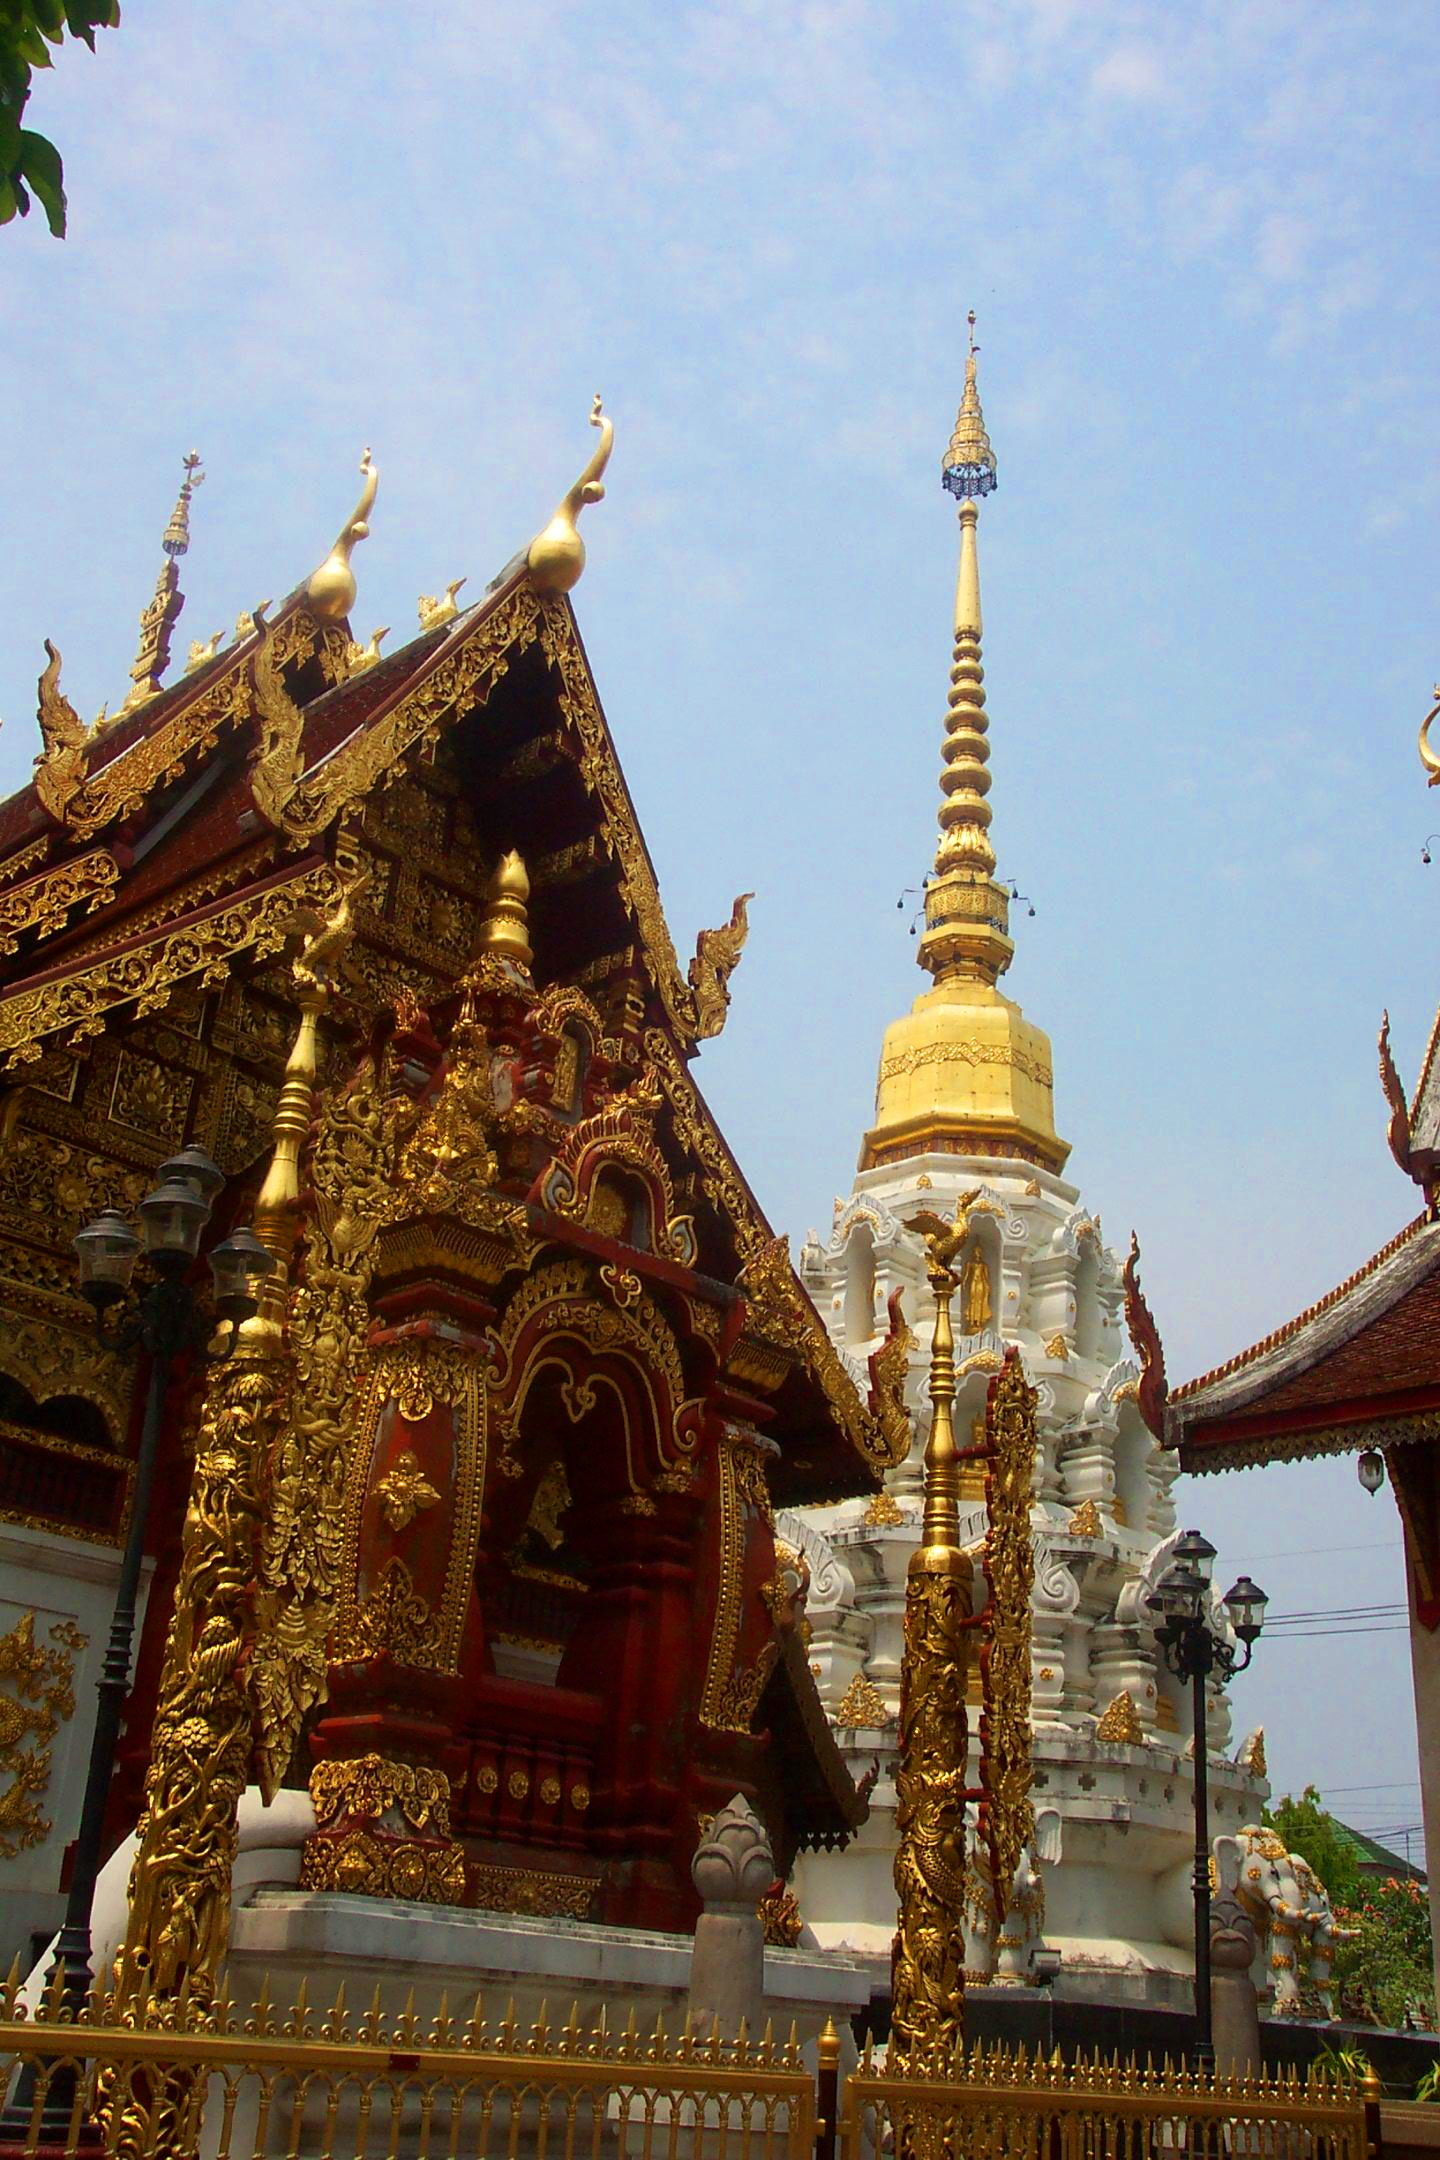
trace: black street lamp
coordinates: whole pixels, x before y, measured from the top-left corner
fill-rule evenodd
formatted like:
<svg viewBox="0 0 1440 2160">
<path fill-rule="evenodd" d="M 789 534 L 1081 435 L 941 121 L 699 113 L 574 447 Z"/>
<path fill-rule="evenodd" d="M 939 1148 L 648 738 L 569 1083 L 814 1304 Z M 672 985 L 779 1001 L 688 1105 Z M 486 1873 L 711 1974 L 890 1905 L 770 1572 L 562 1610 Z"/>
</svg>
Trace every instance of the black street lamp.
<svg viewBox="0 0 1440 2160">
<path fill-rule="evenodd" d="M 191 1146 L 161 1166 L 158 1185 L 139 1203 L 140 1233 L 116 1209 L 104 1210 L 76 1235 L 80 1289 L 94 1310 L 97 1339 L 105 1349 L 123 1356 L 142 1349 L 149 1357 L 149 1382 L 128 1522 L 103 1670 L 66 1910 L 47 1984 L 47 1998 L 60 1973 L 58 2015 L 78 2019 L 91 1989 L 91 1914 L 102 1853 L 102 1836 L 129 1674 L 151 1488 L 174 1360 L 187 1349 L 208 1363 L 220 1362 L 234 1351 L 241 1325 L 258 1311 L 257 1287 L 274 1263 L 249 1228 L 239 1229 L 209 1255 L 214 1297 L 206 1307 L 188 1279 L 224 1175 L 203 1150 Z M 74 2079 L 53 2065 L 44 2126 L 71 2118 Z M 0 2127 L 0 2136 L 10 2135 L 10 2119 L 22 2108 L 28 2122 L 35 2084 L 32 2065 Z M 131 1278 L 143 1253 L 152 1279 L 132 1293 Z M 227 1330 L 217 1350 L 205 1347 L 218 1326 Z"/>
<path fill-rule="evenodd" d="M 1263 1625 L 1267 1596 L 1246 1576 L 1240 1577 L 1222 1601 L 1235 1639 L 1233 1643 L 1217 1632 L 1212 1614 L 1210 1577 L 1217 1551 L 1201 1533 L 1190 1530 L 1177 1541 L 1172 1562 L 1145 1603 L 1156 1615 L 1155 1636 L 1168 1666 L 1180 1678 L 1192 1682 L 1194 1753 L 1195 2058 L 1206 2069 L 1213 2064 L 1210 1982 L 1210 1864 L 1208 1810 L 1208 1756 L 1205 1686 L 1210 1673 L 1218 1671 L 1228 1678 L 1247 1667 Z"/>
</svg>

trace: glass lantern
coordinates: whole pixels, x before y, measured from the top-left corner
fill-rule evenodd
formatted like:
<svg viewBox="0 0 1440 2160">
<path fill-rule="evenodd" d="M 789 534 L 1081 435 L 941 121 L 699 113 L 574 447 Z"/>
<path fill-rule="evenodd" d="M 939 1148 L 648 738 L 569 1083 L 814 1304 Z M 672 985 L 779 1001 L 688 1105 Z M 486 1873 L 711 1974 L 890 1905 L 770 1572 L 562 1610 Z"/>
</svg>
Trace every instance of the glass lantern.
<svg viewBox="0 0 1440 2160">
<path fill-rule="evenodd" d="M 1258 1637 L 1263 1627 L 1265 1609 L 1268 1603 L 1267 1595 L 1247 1576 L 1241 1576 L 1227 1593 L 1224 1602 L 1227 1615 L 1240 1641 L 1249 1644 Z"/>
<path fill-rule="evenodd" d="M 275 1266 L 272 1255 L 262 1246 L 249 1227 L 241 1227 L 209 1254 L 217 1314 L 223 1320 L 237 1325 L 258 1312 L 258 1287 Z"/>
<path fill-rule="evenodd" d="M 73 1240 L 79 1262 L 80 1290 L 98 1311 L 122 1298 L 128 1289 L 142 1242 L 129 1221 L 115 1209 L 106 1209 L 83 1228 Z"/>
<path fill-rule="evenodd" d="M 207 1214 L 225 1182 L 224 1174 L 204 1149 L 191 1145 L 161 1165 L 159 1175 L 162 1182 L 174 1178 L 186 1180 L 194 1186 L 206 1205 Z"/>
<path fill-rule="evenodd" d="M 1198 1530 L 1187 1530 L 1174 1547 L 1174 1559 L 1180 1567 L 1193 1571 L 1205 1583 L 1209 1583 L 1218 1549 Z"/>
<path fill-rule="evenodd" d="M 167 1175 L 139 1204 L 147 1256 L 160 1268 L 183 1273 L 198 1253 L 201 1235 L 210 1214 L 210 1202 L 187 1176 Z"/>
</svg>

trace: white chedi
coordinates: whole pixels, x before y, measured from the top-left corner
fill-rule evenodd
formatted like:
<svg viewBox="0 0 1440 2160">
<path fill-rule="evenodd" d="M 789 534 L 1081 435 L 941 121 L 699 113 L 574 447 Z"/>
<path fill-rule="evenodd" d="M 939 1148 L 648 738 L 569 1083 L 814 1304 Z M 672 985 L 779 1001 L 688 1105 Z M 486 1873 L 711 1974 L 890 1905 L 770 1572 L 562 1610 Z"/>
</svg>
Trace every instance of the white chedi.
<svg viewBox="0 0 1440 2160">
<path fill-rule="evenodd" d="M 1178 1466 L 1154 1441 L 1137 1410 L 1138 1373 L 1124 1336 L 1121 1269 L 1072 1184 L 1024 1161 L 930 1154 L 860 1172 L 825 1244 L 812 1232 L 800 1254 L 801 1275 L 858 1382 L 886 1326 L 885 1304 L 897 1288 L 916 1341 L 907 1389 L 916 1424 L 912 1450 L 878 1497 L 784 1516 L 779 1531 L 807 1559 L 812 1667 L 840 1744 L 857 1778 L 878 1761 L 869 1820 L 845 1852 L 805 1854 L 797 1865 L 794 1888 L 820 1943 L 867 1957 L 884 1984 L 894 1926 L 894 1770 L 906 1570 L 918 1533 L 928 1406 L 928 1343 L 934 1319 L 922 1237 L 908 1221 L 925 1210 L 949 1217 L 960 1194 L 979 1187 L 955 1305 L 958 1437 L 967 1443 L 1006 1345 L 1017 1344 L 1038 1397 L 1032 1622 L 1035 1842 L 1020 1875 L 1013 1907 L 998 1930 L 989 1915 L 983 1866 L 973 1860 L 966 1962 L 972 1981 L 1025 1984 L 1040 1940 L 1061 1952 L 1064 1993 L 1096 1999 L 1188 2005 L 1192 1955 L 1193 1770 L 1189 1690 L 1163 1667 L 1146 1603 L 1178 1536 L 1171 1490 Z M 1218 1681 L 1207 1690 L 1212 1828 L 1222 1835 L 1257 1817 L 1266 1786 L 1249 1763 L 1232 1759 L 1229 1703 Z M 961 1497 L 961 1537 L 978 1556 L 986 1525 L 982 1494 Z M 972 1772 L 978 1747 L 978 1681 L 972 1693 Z"/>
</svg>

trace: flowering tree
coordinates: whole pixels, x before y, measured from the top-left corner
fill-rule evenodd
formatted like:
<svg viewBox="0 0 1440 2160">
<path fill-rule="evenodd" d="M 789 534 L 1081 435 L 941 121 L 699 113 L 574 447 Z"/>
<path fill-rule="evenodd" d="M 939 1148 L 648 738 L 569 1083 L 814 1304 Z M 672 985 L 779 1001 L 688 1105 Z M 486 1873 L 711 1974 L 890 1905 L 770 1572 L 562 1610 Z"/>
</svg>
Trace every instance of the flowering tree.
<svg viewBox="0 0 1440 2160">
<path fill-rule="evenodd" d="M 1393 1878 L 1363 1880 L 1357 1903 L 1337 1910 L 1337 1920 L 1355 1933 L 1336 1948 L 1335 1976 L 1343 2013 L 1390 2028 L 1419 2023 L 1433 2030 L 1436 2011 L 1428 1897 L 1419 1881 Z"/>
</svg>

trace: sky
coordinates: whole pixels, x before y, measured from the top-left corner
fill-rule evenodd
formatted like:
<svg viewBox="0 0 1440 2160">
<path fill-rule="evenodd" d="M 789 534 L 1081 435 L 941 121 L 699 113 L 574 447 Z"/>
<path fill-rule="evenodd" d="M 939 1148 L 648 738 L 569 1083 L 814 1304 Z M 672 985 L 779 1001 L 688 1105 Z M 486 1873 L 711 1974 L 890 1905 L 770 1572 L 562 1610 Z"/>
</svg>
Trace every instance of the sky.
<svg viewBox="0 0 1440 2160">
<path fill-rule="evenodd" d="M 962 383 L 965 310 L 977 310 L 982 396 L 1001 475 L 980 530 L 999 869 L 1030 898 L 1007 988 L 1054 1039 L 1057 1117 L 1076 1181 L 1117 1247 L 1133 1226 L 1177 1381 L 1251 1343 L 1350 1272 L 1414 1213 L 1414 1192 L 1387 1157 L 1373 1038 L 1388 1003 L 1402 1072 L 1414 1077 L 1440 989 L 1428 957 L 1440 872 L 1420 860 L 1433 816 L 1413 742 L 1437 673 L 1439 16 L 1431 0 L 931 0 L 736 0 L 412 7 L 127 0 L 121 29 L 63 53 L 28 113 L 65 154 L 72 233 L 56 244 L 37 213 L 0 233 L 0 376 L 10 417 L 0 481 L 0 788 L 29 776 L 42 638 L 56 640 L 80 711 L 120 702 L 185 450 L 204 453 L 177 652 L 307 575 L 352 507 L 362 445 L 381 470 L 354 626 L 413 632 L 415 598 L 466 574 L 469 598 L 537 531 L 590 452 L 589 399 L 600 389 L 617 427 L 606 501 L 585 514 L 590 563 L 574 601 L 683 955 L 742 889 L 757 893 L 729 1025 L 697 1072 L 768 1212 L 797 1242 L 851 1180 L 884 1027 L 921 987 L 900 899 L 932 853 L 957 532 L 938 472 Z M 1317 1780 L 1357 1822 L 1419 1821 L 1404 1634 L 1264 1642 L 1237 1693 L 1237 1729 L 1264 1722 L 1277 1787 Z M 1289 1613 L 1402 1601 L 1394 1502 L 1367 1499 L 1345 1461 L 1187 1483 L 1181 1507 Z"/>
</svg>

